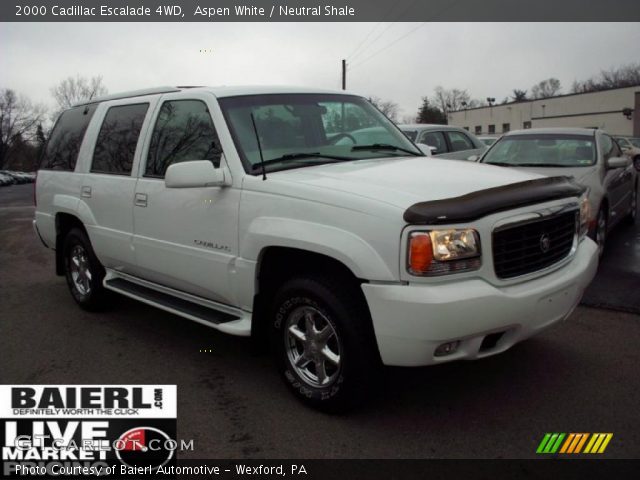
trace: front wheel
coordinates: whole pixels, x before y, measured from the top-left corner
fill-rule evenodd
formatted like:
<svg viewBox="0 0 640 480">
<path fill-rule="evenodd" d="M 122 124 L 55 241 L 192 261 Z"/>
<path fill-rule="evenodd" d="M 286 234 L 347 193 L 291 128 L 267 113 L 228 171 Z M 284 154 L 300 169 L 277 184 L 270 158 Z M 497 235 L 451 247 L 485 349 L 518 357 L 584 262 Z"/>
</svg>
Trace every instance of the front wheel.
<svg viewBox="0 0 640 480">
<path fill-rule="evenodd" d="M 288 280 L 276 293 L 271 320 L 271 340 L 278 368 L 286 384 L 298 398 L 308 405 L 324 411 L 337 412 L 352 408 L 365 398 L 380 363 L 364 300 L 355 292 L 350 292 L 344 287 L 345 283 L 337 278 L 301 278 Z"/>
<path fill-rule="evenodd" d="M 598 253 L 599 257 L 602 257 L 604 250 L 606 241 L 607 233 L 607 215 L 605 211 L 605 207 L 602 205 L 598 213 L 596 224 L 595 240 L 597 244 L 598 248 Z"/>
</svg>

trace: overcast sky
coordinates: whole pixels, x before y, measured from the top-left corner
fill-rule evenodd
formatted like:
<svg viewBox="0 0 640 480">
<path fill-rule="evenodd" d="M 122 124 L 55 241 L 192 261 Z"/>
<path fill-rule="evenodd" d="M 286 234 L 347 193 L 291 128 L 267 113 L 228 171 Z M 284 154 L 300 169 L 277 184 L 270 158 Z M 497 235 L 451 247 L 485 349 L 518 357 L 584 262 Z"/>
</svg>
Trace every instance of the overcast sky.
<svg viewBox="0 0 640 480">
<path fill-rule="evenodd" d="M 36 101 L 53 104 L 49 89 L 68 75 L 101 76 L 110 92 L 164 85 L 211 85 L 280 84 L 340 88 L 340 59 L 348 57 L 347 88 L 357 93 L 395 101 L 402 109 L 401 116 L 415 114 L 422 96 L 431 95 L 436 86 L 465 89 L 475 98 L 495 97 L 499 102 L 515 88 L 528 89 L 536 82 L 553 76 L 559 78 L 567 93 L 574 79 L 585 79 L 605 68 L 640 61 L 640 23 L 626 23 L 290 23 L 0 23 L 0 88 L 12 88 Z M 366 38 L 365 46 L 356 51 Z"/>
</svg>

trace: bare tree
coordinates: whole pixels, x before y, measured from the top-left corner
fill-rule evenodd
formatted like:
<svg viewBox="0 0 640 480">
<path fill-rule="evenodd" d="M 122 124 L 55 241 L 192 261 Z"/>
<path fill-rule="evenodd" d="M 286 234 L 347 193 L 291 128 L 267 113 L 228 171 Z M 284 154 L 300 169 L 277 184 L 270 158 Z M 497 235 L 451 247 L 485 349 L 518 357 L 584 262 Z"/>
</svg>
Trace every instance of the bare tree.
<svg viewBox="0 0 640 480">
<path fill-rule="evenodd" d="M 42 122 L 46 112 L 45 106 L 39 105 L 35 105 L 27 98 L 23 96 L 18 96 L 14 90 L 10 89 L 2 89 L 0 92 L 0 168 L 5 168 L 8 164 L 11 158 L 14 148 L 27 142 L 34 140 L 37 132 L 37 126 Z"/>
<path fill-rule="evenodd" d="M 51 92 L 59 107 L 59 111 L 66 109 L 82 101 L 91 99 L 108 93 L 107 89 L 103 84 L 101 76 L 95 76 L 88 79 L 77 74 L 76 77 L 68 77 L 55 86 L 51 88 Z"/>
<path fill-rule="evenodd" d="M 522 102 L 527 100 L 527 90 L 514 89 L 512 92 L 513 92 L 512 99 L 514 102 Z"/>
<path fill-rule="evenodd" d="M 561 84 L 559 80 L 555 78 L 549 78 L 538 83 L 531 88 L 531 95 L 533 99 L 539 99 L 552 97 L 558 95 L 561 90 Z"/>
<path fill-rule="evenodd" d="M 445 89 L 439 85 L 434 91 L 434 96 L 430 102 L 439 108 L 448 118 L 448 112 L 457 111 L 466 108 L 473 108 L 482 104 L 479 101 L 471 98 L 469 94 L 466 90 L 452 89 Z"/>
<path fill-rule="evenodd" d="M 392 121 L 396 122 L 398 117 L 399 109 L 398 104 L 390 100 L 383 100 L 378 97 L 372 97 L 368 100 Z"/>
<path fill-rule="evenodd" d="M 571 88 L 572 93 L 584 93 L 609 89 L 627 87 L 640 85 L 640 63 L 633 63 L 619 67 L 613 67 L 608 70 L 602 70 L 599 74 L 584 81 L 574 81 Z"/>
</svg>

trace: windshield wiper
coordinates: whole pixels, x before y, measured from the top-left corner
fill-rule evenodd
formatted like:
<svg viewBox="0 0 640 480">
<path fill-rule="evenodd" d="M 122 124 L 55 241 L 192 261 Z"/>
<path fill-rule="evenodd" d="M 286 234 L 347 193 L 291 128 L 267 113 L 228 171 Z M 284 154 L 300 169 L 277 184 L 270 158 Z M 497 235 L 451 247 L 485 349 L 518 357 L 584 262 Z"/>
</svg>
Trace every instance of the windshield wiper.
<svg viewBox="0 0 640 480">
<path fill-rule="evenodd" d="M 479 162 L 481 163 L 489 165 L 502 166 L 516 166 L 516 165 L 512 163 L 502 162 Z"/>
<path fill-rule="evenodd" d="M 385 144 L 375 143 L 377 144 L 363 145 L 356 145 L 351 148 L 351 151 L 357 151 L 370 150 L 368 151 L 385 150 L 400 151 L 416 156 L 424 156 L 423 154 L 412 150 L 407 149 L 397 146 L 389 144 Z"/>
<path fill-rule="evenodd" d="M 319 152 L 302 152 L 296 153 L 285 154 L 279 157 L 273 158 L 252 166 L 252 171 L 256 171 L 261 169 L 263 165 L 268 165 L 285 162 L 291 160 L 308 159 L 312 158 L 327 159 L 335 161 L 342 161 L 351 160 L 350 157 L 335 156 L 331 155 L 323 154 Z"/>
</svg>

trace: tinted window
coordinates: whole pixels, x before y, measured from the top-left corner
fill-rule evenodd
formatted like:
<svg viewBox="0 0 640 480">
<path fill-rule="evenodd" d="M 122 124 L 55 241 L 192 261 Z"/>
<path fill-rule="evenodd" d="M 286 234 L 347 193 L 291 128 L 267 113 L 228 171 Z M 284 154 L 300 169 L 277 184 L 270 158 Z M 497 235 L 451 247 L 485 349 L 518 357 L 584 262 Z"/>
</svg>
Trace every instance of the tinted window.
<svg viewBox="0 0 640 480">
<path fill-rule="evenodd" d="M 460 151 L 474 149 L 475 147 L 471 141 L 465 134 L 458 132 L 452 131 L 447 132 L 452 151 Z"/>
<path fill-rule="evenodd" d="M 99 133 L 94 151 L 91 172 L 104 173 L 130 175 L 136 147 L 139 135 L 149 104 L 140 104 L 110 107 L 104 119 Z"/>
<path fill-rule="evenodd" d="M 172 100 L 163 103 L 154 128 L 148 155 L 145 176 L 164 177 L 167 168 L 172 164 L 186 161 L 201 160 L 211 160 L 217 168 L 220 162 L 221 150 L 219 141 L 208 109 L 205 103 L 199 100 Z"/>
<path fill-rule="evenodd" d="M 98 105 L 94 105 L 81 106 L 70 109 L 63 112 L 56 123 L 46 147 L 44 155 L 42 159 L 41 168 L 48 169 L 74 171 L 80 147 L 87 127 Z"/>
<path fill-rule="evenodd" d="M 446 153 L 447 150 L 446 143 L 444 136 L 442 132 L 426 132 L 422 135 L 420 143 L 436 148 L 435 154 Z"/>
</svg>

